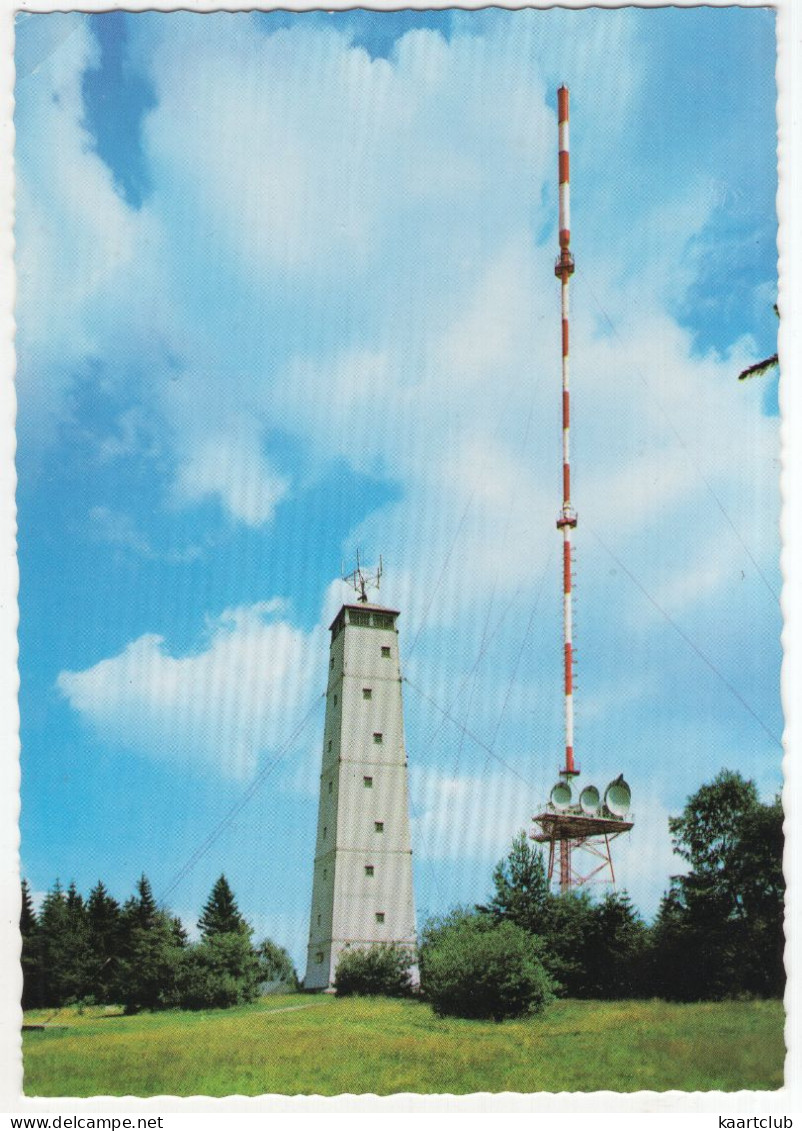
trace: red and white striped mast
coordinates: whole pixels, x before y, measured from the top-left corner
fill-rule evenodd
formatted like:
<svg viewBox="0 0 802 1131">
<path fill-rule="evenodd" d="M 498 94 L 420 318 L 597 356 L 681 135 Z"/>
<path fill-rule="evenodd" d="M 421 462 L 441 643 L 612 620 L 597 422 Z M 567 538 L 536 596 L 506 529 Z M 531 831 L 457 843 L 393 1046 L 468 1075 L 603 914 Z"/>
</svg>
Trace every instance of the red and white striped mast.
<svg viewBox="0 0 802 1131">
<path fill-rule="evenodd" d="M 555 273 L 561 284 L 562 399 L 562 507 L 556 524 L 563 537 L 563 615 L 565 730 L 565 763 L 559 775 L 567 779 L 580 773 L 574 762 L 573 660 L 572 621 L 572 532 L 577 524 L 577 516 L 571 504 L 570 473 L 569 313 L 569 280 L 576 267 L 570 249 L 569 98 L 568 88 L 563 84 L 558 90 L 559 166 L 559 257 L 555 265 Z M 560 840 L 560 886 L 563 891 L 571 886 L 571 840 Z"/>
</svg>

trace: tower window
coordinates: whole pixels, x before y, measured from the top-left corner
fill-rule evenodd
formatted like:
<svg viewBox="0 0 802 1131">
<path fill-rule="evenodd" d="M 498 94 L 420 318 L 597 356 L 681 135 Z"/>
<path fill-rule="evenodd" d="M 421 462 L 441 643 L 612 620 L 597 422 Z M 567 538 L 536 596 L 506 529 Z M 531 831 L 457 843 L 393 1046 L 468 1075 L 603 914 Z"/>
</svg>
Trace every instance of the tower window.
<svg viewBox="0 0 802 1131">
<path fill-rule="evenodd" d="M 384 923 L 385 919 L 385 912 L 375 912 L 375 918 L 377 923 Z"/>
<path fill-rule="evenodd" d="M 333 789 L 333 782 L 329 780 L 328 785 L 328 793 L 332 795 Z"/>
<path fill-rule="evenodd" d="M 368 700 L 372 698 L 372 688 L 363 688 L 362 695 L 363 693 L 363 699 Z"/>
<path fill-rule="evenodd" d="M 338 702 L 338 697 L 336 693 L 333 696 L 333 705 L 336 706 Z"/>
<path fill-rule="evenodd" d="M 383 734 L 380 732 L 374 732 L 373 736 L 373 740 L 375 744 L 382 744 L 383 740 Z"/>
<path fill-rule="evenodd" d="M 317 925 L 320 926 L 321 924 L 321 916 L 319 913 L 317 916 Z"/>
<path fill-rule="evenodd" d="M 332 748 L 332 740 L 329 740 L 328 743 L 328 752 L 331 752 Z"/>
<path fill-rule="evenodd" d="M 316 952 L 315 959 L 318 964 L 322 963 L 324 959 L 324 953 L 321 951 Z"/>
<path fill-rule="evenodd" d="M 323 839 L 326 839 L 327 837 L 327 828 L 328 827 L 324 826 L 323 831 Z"/>
<path fill-rule="evenodd" d="M 374 865 L 365 865 L 365 875 L 370 877 L 374 877 Z"/>
<path fill-rule="evenodd" d="M 364 776 L 363 781 L 364 787 L 369 789 L 373 787 L 373 778 L 370 776 Z"/>
<path fill-rule="evenodd" d="M 381 646 L 381 656 L 385 658 L 390 658 L 391 652 L 389 646 Z"/>
<path fill-rule="evenodd" d="M 330 660 L 330 668 L 333 669 L 334 667 L 335 661 L 333 655 Z"/>
<path fill-rule="evenodd" d="M 375 831 L 378 833 L 384 833 L 384 821 L 375 821 Z"/>
<path fill-rule="evenodd" d="M 327 870 L 325 867 L 323 870 L 323 880 L 326 880 L 327 878 Z"/>
</svg>

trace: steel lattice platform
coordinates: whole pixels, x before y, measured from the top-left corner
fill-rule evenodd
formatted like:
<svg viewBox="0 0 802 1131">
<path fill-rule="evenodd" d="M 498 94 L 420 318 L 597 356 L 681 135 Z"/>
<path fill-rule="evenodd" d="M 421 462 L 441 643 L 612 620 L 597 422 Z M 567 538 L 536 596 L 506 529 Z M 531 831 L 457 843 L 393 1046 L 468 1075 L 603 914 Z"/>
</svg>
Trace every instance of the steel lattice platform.
<svg viewBox="0 0 802 1131">
<path fill-rule="evenodd" d="M 612 817 L 608 818 L 581 814 L 544 811 L 533 818 L 534 822 L 542 828 L 542 832 L 532 834 L 532 839 L 540 843 L 547 843 L 551 841 L 568 840 L 576 841 L 598 836 L 611 836 L 628 831 L 633 827 L 633 822 Z"/>
</svg>

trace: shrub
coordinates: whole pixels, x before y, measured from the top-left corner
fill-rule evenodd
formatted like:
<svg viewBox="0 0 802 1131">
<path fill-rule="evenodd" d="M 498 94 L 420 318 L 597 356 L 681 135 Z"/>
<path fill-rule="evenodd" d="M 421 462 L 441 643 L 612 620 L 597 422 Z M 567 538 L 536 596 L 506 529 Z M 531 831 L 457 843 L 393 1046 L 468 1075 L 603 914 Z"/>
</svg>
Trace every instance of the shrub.
<svg viewBox="0 0 802 1131">
<path fill-rule="evenodd" d="M 363 995 L 380 995 L 394 997 L 406 996 L 412 992 L 412 969 L 414 957 L 409 949 L 397 944 L 375 944 L 369 948 L 349 949 L 342 954 L 338 962 L 335 975 L 335 990 L 338 996 Z"/>
<path fill-rule="evenodd" d="M 257 949 L 260 966 L 260 993 L 266 993 L 295 991 L 299 990 L 299 979 L 291 958 L 286 949 L 269 939 L 265 939 Z"/>
<path fill-rule="evenodd" d="M 185 949 L 179 983 L 180 1005 L 186 1009 L 224 1008 L 253 1001 L 257 997 L 260 978 L 260 963 L 246 933 L 239 931 L 213 935 Z"/>
<path fill-rule="evenodd" d="M 420 950 L 421 990 L 438 1016 L 452 1015 L 465 1018 L 503 1020 L 541 1011 L 552 998 L 553 985 L 540 960 L 541 945 L 539 940 L 511 922 L 494 923 L 489 916 L 458 910 L 443 918 L 432 921 L 423 929 Z"/>
</svg>

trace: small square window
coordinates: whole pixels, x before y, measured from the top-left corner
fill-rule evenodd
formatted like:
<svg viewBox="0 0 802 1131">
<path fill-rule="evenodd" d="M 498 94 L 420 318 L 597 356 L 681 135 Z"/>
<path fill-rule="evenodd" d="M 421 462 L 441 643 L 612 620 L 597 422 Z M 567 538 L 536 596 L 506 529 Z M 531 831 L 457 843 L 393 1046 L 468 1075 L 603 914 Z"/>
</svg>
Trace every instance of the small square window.
<svg viewBox="0 0 802 1131">
<path fill-rule="evenodd" d="M 372 688 L 363 688 L 362 695 L 363 693 L 363 699 L 368 700 L 372 698 Z"/>
<path fill-rule="evenodd" d="M 389 646 L 381 646 L 381 656 L 385 658 L 390 658 L 390 654 L 391 654 Z"/>
<path fill-rule="evenodd" d="M 385 919 L 385 912 L 375 912 L 375 918 L 377 923 L 384 923 Z"/>
<path fill-rule="evenodd" d="M 318 964 L 322 963 L 324 959 L 324 953 L 321 951 L 317 951 L 315 957 L 315 959 Z"/>
<path fill-rule="evenodd" d="M 378 833 L 383 833 L 384 829 L 384 821 L 375 821 L 375 831 Z"/>
<path fill-rule="evenodd" d="M 369 789 L 373 787 L 373 778 L 370 776 L 364 776 L 363 781 L 364 787 Z"/>
<path fill-rule="evenodd" d="M 374 865 L 365 865 L 365 875 L 370 877 L 374 877 Z"/>
<path fill-rule="evenodd" d="M 374 732 L 373 736 L 373 740 L 375 744 L 383 744 L 383 734 L 380 732 Z"/>
</svg>

